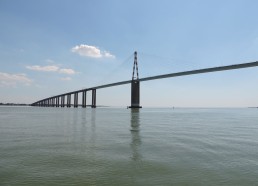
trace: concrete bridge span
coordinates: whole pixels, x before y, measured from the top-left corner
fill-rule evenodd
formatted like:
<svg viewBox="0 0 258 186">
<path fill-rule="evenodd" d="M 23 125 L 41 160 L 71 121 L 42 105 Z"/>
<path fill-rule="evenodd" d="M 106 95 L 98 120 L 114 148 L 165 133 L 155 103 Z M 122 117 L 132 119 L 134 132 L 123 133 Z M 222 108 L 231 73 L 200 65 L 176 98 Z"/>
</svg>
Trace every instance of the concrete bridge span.
<svg viewBox="0 0 258 186">
<path fill-rule="evenodd" d="M 215 67 L 195 70 L 172 73 L 154 76 L 142 78 L 139 78 L 138 72 L 137 53 L 136 51 L 134 54 L 134 63 L 132 80 L 123 81 L 102 85 L 88 88 L 74 91 L 46 98 L 35 102 L 31 104 L 32 106 L 49 107 L 77 107 L 80 105 L 84 108 L 86 107 L 86 100 L 87 92 L 92 91 L 92 100 L 90 106 L 95 109 L 96 105 L 96 90 L 110 87 L 122 85 L 127 84 L 131 84 L 131 104 L 130 108 L 141 108 L 140 103 L 140 82 L 148 81 L 153 80 L 183 76 L 198 74 L 215 72 L 233 70 L 245 68 L 249 68 L 258 66 L 258 61 L 246 63 Z M 78 102 L 78 94 L 81 93 L 82 97 L 82 103 L 80 104 Z M 71 95 L 74 99 L 72 105 Z"/>
</svg>

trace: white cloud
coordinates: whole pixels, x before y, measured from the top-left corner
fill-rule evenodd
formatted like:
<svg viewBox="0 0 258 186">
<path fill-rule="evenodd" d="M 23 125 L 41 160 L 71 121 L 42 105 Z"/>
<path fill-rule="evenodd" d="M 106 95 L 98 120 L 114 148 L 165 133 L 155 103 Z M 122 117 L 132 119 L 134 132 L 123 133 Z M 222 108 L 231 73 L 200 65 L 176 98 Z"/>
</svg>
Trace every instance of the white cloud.
<svg viewBox="0 0 258 186">
<path fill-rule="evenodd" d="M 110 53 L 106 51 L 104 51 L 103 54 L 105 57 L 110 58 L 115 58 L 115 56 Z"/>
<path fill-rule="evenodd" d="M 76 73 L 77 72 L 72 69 L 64 68 L 60 69 L 58 66 L 54 65 L 44 66 L 35 65 L 33 66 L 26 66 L 26 68 L 32 70 L 36 71 L 51 72 L 56 72 L 64 74 L 68 74 L 71 75 Z"/>
<path fill-rule="evenodd" d="M 101 51 L 98 47 L 94 46 L 87 45 L 83 44 L 75 46 L 71 50 L 72 52 L 77 53 L 82 56 L 90 57 L 95 58 L 104 58 L 102 57 L 109 58 L 115 58 L 115 56 L 110 53 L 106 51 Z"/>
<path fill-rule="evenodd" d="M 63 77 L 65 78 L 60 78 L 60 80 L 65 81 L 70 81 L 71 79 L 71 77 Z"/>
<path fill-rule="evenodd" d="M 55 72 L 59 70 L 59 67 L 54 65 L 44 66 L 35 65 L 33 66 L 26 66 L 26 68 L 31 70 L 38 71 L 53 72 Z"/>
<path fill-rule="evenodd" d="M 26 74 L 12 74 L 0 72 L 0 86 L 14 86 L 18 84 L 21 84 L 29 86 L 32 82 L 32 80 L 28 78 Z"/>
<path fill-rule="evenodd" d="M 68 74 L 71 75 L 77 73 L 72 69 L 68 69 L 62 68 L 64 69 L 60 69 L 59 72 L 60 73 L 64 74 Z"/>
</svg>

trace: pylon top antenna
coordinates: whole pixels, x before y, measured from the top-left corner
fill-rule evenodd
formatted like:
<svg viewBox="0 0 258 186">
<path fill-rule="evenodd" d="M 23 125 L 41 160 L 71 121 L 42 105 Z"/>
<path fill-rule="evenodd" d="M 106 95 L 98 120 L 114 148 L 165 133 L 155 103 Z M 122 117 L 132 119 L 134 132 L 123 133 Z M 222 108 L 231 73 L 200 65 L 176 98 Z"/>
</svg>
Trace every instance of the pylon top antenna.
<svg viewBox="0 0 258 186">
<path fill-rule="evenodd" d="M 137 55 L 137 51 L 135 51 L 134 54 L 134 62 L 133 69 L 132 80 L 138 80 L 139 79 L 138 68 Z M 135 75 L 135 69 L 136 71 L 136 78 Z"/>
</svg>

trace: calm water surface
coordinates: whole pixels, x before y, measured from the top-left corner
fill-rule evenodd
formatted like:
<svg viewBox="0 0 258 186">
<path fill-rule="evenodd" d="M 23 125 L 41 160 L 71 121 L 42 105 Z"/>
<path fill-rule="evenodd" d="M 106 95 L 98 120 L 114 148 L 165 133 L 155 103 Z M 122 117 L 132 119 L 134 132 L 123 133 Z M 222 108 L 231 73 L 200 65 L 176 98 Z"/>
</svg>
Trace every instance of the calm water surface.
<svg viewBox="0 0 258 186">
<path fill-rule="evenodd" d="M 121 108 L 100 108 L 94 109 L 70 108 L 43 108 L 21 107 L 0 107 L 0 185 L 80 185 L 221 185 L 258 185 L 258 109 L 150 109 L 144 108 L 139 111 Z"/>
</svg>

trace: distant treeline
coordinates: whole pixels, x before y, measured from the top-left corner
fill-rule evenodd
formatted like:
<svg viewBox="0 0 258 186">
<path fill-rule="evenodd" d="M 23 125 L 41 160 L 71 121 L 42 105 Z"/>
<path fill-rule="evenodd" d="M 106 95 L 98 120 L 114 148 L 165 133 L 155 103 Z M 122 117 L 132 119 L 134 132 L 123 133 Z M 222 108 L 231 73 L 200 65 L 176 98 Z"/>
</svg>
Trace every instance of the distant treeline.
<svg viewBox="0 0 258 186">
<path fill-rule="evenodd" d="M 0 103 L 0 107 L 1 105 L 8 106 L 30 106 L 30 104 L 18 103 Z"/>
</svg>

